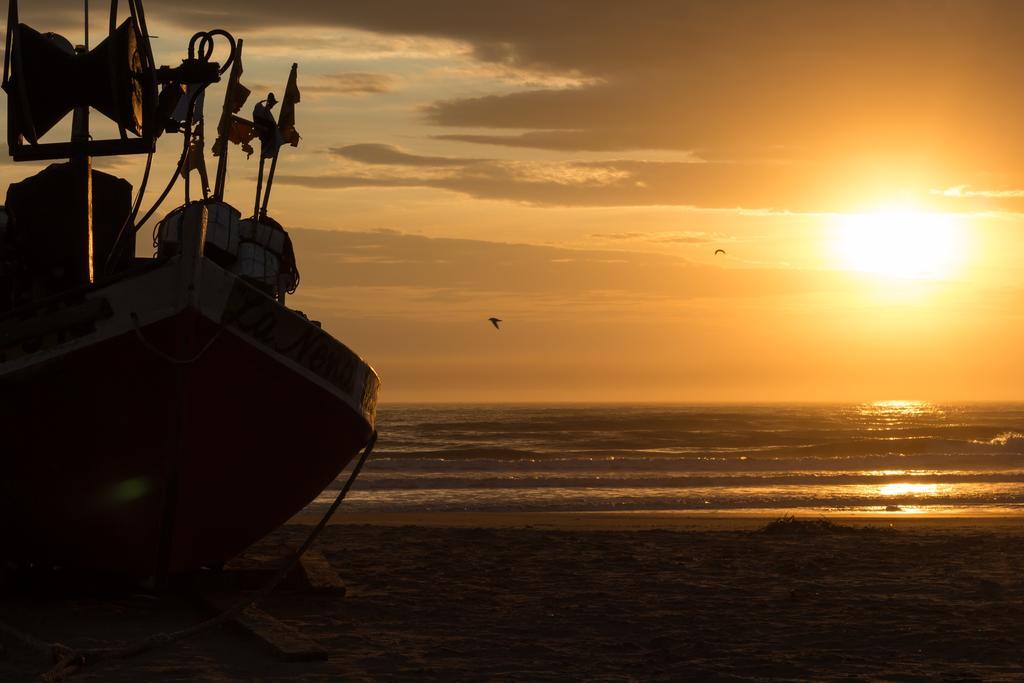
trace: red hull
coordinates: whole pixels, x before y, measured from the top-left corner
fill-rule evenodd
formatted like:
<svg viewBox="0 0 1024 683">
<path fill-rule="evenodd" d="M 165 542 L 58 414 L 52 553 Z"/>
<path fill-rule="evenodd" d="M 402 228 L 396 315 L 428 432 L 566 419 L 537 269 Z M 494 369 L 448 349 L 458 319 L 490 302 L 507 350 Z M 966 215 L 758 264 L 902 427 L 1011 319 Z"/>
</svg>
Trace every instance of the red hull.
<svg viewBox="0 0 1024 683">
<path fill-rule="evenodd" d="M 322 337 L 359 360 L 318 328 L 243 284 L 235 287 L 253 305 L 214 322 L 190 305 L 156 322 L 61 353 L 0 378 L 0 433 L 4 434 L 0 463 L 0 511 L 1 555 L 11 559 L 149 576 L 188 570 L 225 561 L 272 530 L 317 497 L 367 441 L 372 431 L 372 410 L 376 397 L 376 378 L 370 369 L 366 380 L 350 380 L 365 410 L 354 410 L 349 396 L 331 384 L 332 377 L 293 344 L 276 349 L 273 331 L 246 323 L 245 316 L 256 309 L 286 319 L 280 326 Z"/>
</svg>

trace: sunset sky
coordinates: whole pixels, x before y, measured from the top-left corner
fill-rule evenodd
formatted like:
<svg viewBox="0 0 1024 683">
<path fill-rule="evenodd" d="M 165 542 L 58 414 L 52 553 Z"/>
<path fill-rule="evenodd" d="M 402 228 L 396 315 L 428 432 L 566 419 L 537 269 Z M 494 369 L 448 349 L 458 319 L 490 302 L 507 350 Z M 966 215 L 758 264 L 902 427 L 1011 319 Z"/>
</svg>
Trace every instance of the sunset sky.
<svg viewBox="0 0 1024 683">
<path fill-rule="evenodd" d="M 898 399 L 1020 399 L 1024 394 L 1021 250 L 1024 246 L 1024 4 L 1013 0 L 758 1 L 613 0 L 486 2 L 480 0 L 302 1 L 180 0 L 146 7 L 159 63 L 176 64 L 192 32 L 219 26 L 245 40 L 243 83 L 254 91 L 242 115 L 271 89 L 280 99 L 291 62 L 299 62 L 298 149 L 284 149 L 270 212 L 292 231 L 303 282 L 290 304 L 305 311 L 368 360 L 383 378 L 383 401 L 810 401 Z M 81 42 L 79 1 L 22 2 L 22 21 Z M 229 200 L 250 212 L 257 162 L 232 149 Z M 150 199 L 168 179 L 181 138 L 162 139 Z M 133 159 L 98 164 L 138 183 L 142 164 Z M 0 169 L 4 185 L 33 171 L 4 157 Z M 94 1 L 93 42 L 106 24 L 106 7 Z M 207 97 L 207 113 L 219 112 L 222 85 Z M 492 315 L 506 321 L 498 332 L 486 320 Z"/>
</svg>

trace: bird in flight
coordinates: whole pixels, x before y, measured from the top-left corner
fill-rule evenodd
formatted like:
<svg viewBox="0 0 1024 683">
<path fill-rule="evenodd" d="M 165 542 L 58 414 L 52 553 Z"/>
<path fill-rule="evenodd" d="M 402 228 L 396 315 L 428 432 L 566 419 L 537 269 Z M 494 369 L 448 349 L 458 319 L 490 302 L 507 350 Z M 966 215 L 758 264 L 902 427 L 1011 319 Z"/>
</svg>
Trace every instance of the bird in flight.
<svg viewBox="0 0 1024 683">
<path fill-rule="evenodd" d="M 500 329 L 499 323 L 503 322 L 502 321 L 501 319 L 494 317 L 487 318 L 496 329 Z"/>
<path fill-rule="evenodd" d="M 727 253 L 722 249 L 720 248 L 715 250 L 714 255 L 722 254 L 724 255 Z"/>
</svg>

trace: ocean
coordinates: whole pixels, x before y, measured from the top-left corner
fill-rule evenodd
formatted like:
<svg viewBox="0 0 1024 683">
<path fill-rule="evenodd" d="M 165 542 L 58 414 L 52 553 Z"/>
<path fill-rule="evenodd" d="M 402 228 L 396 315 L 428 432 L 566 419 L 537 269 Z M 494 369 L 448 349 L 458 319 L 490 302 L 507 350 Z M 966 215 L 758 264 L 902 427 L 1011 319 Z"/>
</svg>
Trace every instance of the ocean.
<svg viewBox="0 0 1024 683">
<path fill-rule="evenodd" d="M 961 515 L 1024 513 L 1024 404 L 942 405 L 916 401 L 886 401 L 852 405 L 696 406 L 652 405 L 386 405 L 378 412 L 379 443 L 343 508 L 363 512 L 470 511 L 677 511 L 689 513 L 935 513 Z M 340 481 L 319 496 L 312 509 L 321 509 L 332 500 Z"/>
</svg>

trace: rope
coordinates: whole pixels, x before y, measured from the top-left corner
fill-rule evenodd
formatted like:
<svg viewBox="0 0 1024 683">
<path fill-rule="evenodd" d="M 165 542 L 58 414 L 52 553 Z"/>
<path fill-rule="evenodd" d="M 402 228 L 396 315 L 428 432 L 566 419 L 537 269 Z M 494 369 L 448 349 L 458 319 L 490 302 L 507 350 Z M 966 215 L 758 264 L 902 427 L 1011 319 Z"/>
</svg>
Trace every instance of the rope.
<svg viewBox="0 0 1024 683">
<path fill-rule="evenodd" d="M 375 446 L 378 434 L 374 430 L 368 439 L 356 464 L 342 488 L 331 505 L 303 543 L 289 559 L 285 561 L 268 583 L 251 595 L 243 597 L 226 610 L 217 615 L 188 628 L 170 632 L 160 632 L 121 647 L 109 647 L 74 649 L 59 643 L 51 643 L 40 640 L 5 623 L 0 621 L 0 632 L 8 635 L 26 646 L 43 654 L 51 655 L 56 662 L 55 666 L 40 677 L 41 682 L 49 683 L 64 680 L 87 663 L 108 659 L 126 659 L 161 646 L 188 639 L 230 620 L 271 593 L 295 568 L 304 554 L 312 545 L 331 519 L 347 495 Z"/>
<path fill-rule="evenodd" d="M 186 359 L 181 359 L 175 358 L 158 348 L 145 338 L 139 323 L 138 317 L 136 313 L 132 311 L 131 316 L 133 323 L 134 331 L 136 335 L 145 348 L 169 363 L 181 365 L 189 365 L 198 361 L 209 349 L 220 336 L 224 329 L 221 325 L 214 334 L 200 350 L 193 357 Z"/>
</svg>

